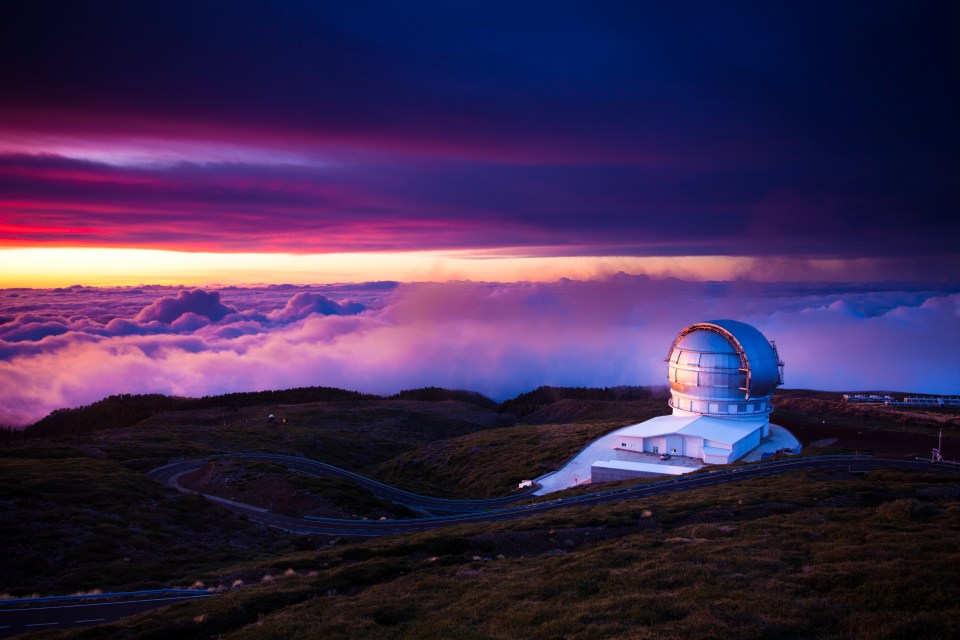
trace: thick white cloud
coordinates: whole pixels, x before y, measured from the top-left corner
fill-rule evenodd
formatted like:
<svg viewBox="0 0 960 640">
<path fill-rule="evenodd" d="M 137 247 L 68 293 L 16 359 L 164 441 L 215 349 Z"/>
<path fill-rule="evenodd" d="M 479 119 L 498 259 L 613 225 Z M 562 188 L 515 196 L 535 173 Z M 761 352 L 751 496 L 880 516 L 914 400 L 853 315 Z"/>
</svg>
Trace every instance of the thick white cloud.
<svg viewBox="0 0 960 640">
<path fill-rule="evenodd" d="M 114 393 L 154 392 L 192 396 L 321 384 L 384 394 L 427 385 L 474 389 L 500 400 L 543 384 L 581 386 L 663 383 L 666 351 L 677 332 L 689 323 L 716 318 L 736 318 L 753 324 L 779 344 L 789 386 L 825 389 L 882 389 L 956 394 L 960 388 L 960 332 L 960 293 L 933 290 L 743 283 L 698 283 L 618 275 L 603 281 L 561 281 L 549 284 L 450 283 L 374 286 L 226 288 L 219 295 L 154 288 L 143 290 L 86 290 L 81 299 L 67 291 L 0 292 L 0 334 L 24 339 L 0 341 L 0 424 L 26 424 L 59 407 L 85 404 Z M 66 332 L 41 336 L 45 325 L 65 327 Z"/>
</svg>

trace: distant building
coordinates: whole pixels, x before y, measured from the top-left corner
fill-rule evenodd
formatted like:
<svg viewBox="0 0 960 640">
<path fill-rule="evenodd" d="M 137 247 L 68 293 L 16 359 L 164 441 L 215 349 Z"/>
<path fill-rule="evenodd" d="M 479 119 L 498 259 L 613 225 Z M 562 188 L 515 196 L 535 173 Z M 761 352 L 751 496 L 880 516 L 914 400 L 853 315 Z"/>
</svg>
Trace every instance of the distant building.
<svg viewBox="0 0 960 640">
<path fill-rule="evenodd" d="M 666 360 L 671 393 L 672 415 L 658 417 L 617 431 L 614 448 L 621 451 L 684 457 L 708 464 L 724 464 L 733 462 L 757 447 L 768 435 L 773 391 L 783 383 L 783 365 L 775 344 L 754 327 L 734 320 L 717 320 L 695 324 L 683 329 L 673 341 Z M 591 467 L 593 482 L 657 475 L 683 473 L 691 469 L 627 459 L 597 460 Z"/>
<path fill-rule="evenodd" d="M 904 406 L 915 407 L 938 408 L 960 408 L 960 396 L 950 396 L 946 397 L 904 397 L 902 401 L 895 401 L 891 398 L 883 403 L 887 406 Z"/>
<path fill-rule="evenodd" d="M 886 403 L 894 400 L 891 396 L 887 395 L 882 396 L 878 395 L 848 394 L 843 394 L 842 399 L 844 402 L 855 403 Z"/>
<path fill-rule="evenodd" d="M 938 396 L 904 397 L 900 402 L 889 395 L 879 396 L 879 395 L 845 394 L 841 397 L 845 403 L 865 403 L 882 404 L 888 407 L 909 407 L 932 408 L 960 408 L 960 396 Z"/>
</svg>

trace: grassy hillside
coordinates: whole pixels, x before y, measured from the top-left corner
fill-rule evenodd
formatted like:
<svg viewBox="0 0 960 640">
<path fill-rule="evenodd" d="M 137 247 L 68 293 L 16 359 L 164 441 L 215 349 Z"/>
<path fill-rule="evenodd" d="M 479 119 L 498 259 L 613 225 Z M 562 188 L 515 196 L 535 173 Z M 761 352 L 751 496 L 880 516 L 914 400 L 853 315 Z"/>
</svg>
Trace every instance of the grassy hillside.
<svg viewBox="0 0 960 640">
<path fill-rule="evenodd" d="M 834 441 L 838 448 L 848 450 L 868 450 L 878 454 L 906 457 L 930 455 L 931 448 L 936 446 L 941 430 L 943 434 L 943 448 L 947 455 L 960 457 L 960 409 L 889 408 L 882 405 L 847 403 L 841 401 L 841 394 L 804 390 L 779 390 L 774 399 L 775 409 L 770 421 L 786 427 L 805 445 L 825 439 Z"/>
<path fill-rule="evenodd" d="M 664 413 L 668 413 L 666 405 L 669 394 L 665 387 L 641 387 L 577 388 L 544 386 L 501 403 L 500 410 L 517 416 L 527 423 L 538 424 L 581 421 L 586 420 L 623 420 L 629 422 L 637 420 L 636 416 L 645 414 L 650 406 L 656 406 Z"/>
<path fill-rule="evenodd" d="M 297 473 L 282 465 L 270 462 L 227 459 L 216 459 L 198 471 L 181 476 L 180 485 L 195 491 L 268 509 L 275 513 L 292 516 L 312 516 L 336 518 L 415 518 L 417 514 L 400 505 L 377 498 L 353 482 L 335 477 L 318 477 Z"/>
<path fill-rule="evenodd" d="M 403 451 L 440 439 L 460 436 L 476 431 L 514 423 L 514 418 L 474 404 L 456 401 L 422 401 L 375 398 L 363 400 L 315 402 L 304 404 L 269 404 L 231 409 L 218 407 L 160 412 L 134 425 L 67 436 L 25 439 L 27 443 L 37 447 L 52 442 L 90 448 L 131 468 L 145 470 L 176 457 L 196 457 L 218 452 L 262 450 L 283 453 L 298 453 L 358 471 L 370 469 Z M 266 421 L 269 414 L 277 416 L 274 423 Z"/>
<path fill-rule="evenodd" d="M 304 542 L 246 522 L 199 497 L 181 495 L 163 488 L 143 475 L 108 460 L 78 455 L 74 450 L 52 449 L 0 451 L 0 539 L 5 547 L 0 557 L 0 591 L 19 596 L 33 593 L 58 594 L 90 589 L 155 588 L 172 583 L 189 584 L 197 573 L 211 571 L 240 560 L 258 558 L 298 548 Z"/>
<path fill-rule="evenodd" d="M 182 411 L 215 407 L 227 411 L 235 411 L 240 408 L 268 404 L 370 399 L 376 396 L 327 387 L 310 387 L 273 391 L 235 393 L 197 398 L 170 397 L 158 394 L 125 394 L 110 396 L 94 403 L 80 407 L 59 409 L 24 429 L 24 436 L 65 435 L 130 426 L 163 412 Z"/>
<path fill-rule="evenodd" d="M 437 441 L 398 455 L 378 467 L 375 474 L 383 481 L 431 495 L 476 498 L 504 495 L 516 489 L 519 480 L 535 478 L 559 467 L 592 440 L 619 427 L 665 413 L 664 403 L 656 398 L 640 402 L 628 402 L 626 408 L 618 409 L 630 415 L 629 419 L 602 419 L 594 417 L 584 420 L 550 424 L 519 424 L 514 426 L 475 432 L 464 436 Z M 549 407 L 560 413 L 574 400 L 562 399 Z M 591 415 L 607 416 L 611 412 L 606 406 Z M 549 409 L 541 407 L 533 413 L 543 415 Z"/>
<path fill-rule="evenodd" d="M 654 637 L 905 637 L 920 624 L 928 637 L 951 637 L 941 620 L 956 620 L 960 500 L 958 483 L 921 475 L 873 473 L 865 477 L 802 474 L 502 524 L 470 527 L 367 542 L 291 536 L 250 524 L 201 499 L 177 494 L 146 479 L 143 472 L 168 460 L 225 451 L 258 450 L 308 455 L 416 491 L 445 496 L 482 497 L 507 494 L 519 481 L 555 469 L 589 441 L 617 427 L 668 412 L 662 395 L 638 388 L 594 390 L 543 388 L 497 406 L 477 394 L 430 389 L 404 392 L 392 398 L 352 397 L 289 403 L 274 395 L 201 406 L 162 406 L 136 422 L 124 411 L 110 427 L 42 430 L 0 445 L 0 534 L 8 547 L 0 560 L 1 589 L 15 595 L 185 585 L 201 582 L 230 592 L 214 602 L 187 604 L 73 634 L 79 637 L 270 637 L 313 636 L 626 637 L 637 633 Z M 956 436 L 957 412 L 900 412 L 839 403 L 839 395 L 791 390 L 778 397 L 775 421 L 792 428 L 805 443 L 835 438 L 834 448 L 907 455 L 923 451 L 942 426 L 948 458 Z M 396 510 L 341 482 L 300 477 L 265 463 L 236 463 L 197 479 L 199 489 L 296 513 L 378 517 Z M 112 405 L 106 403 L 79 413 L 91 421 Z M 260 585 L 230 591 L 235 582 Z"/>
<path fill-rule="evenodd" d="M 255 584 L 207 601 L 183 604 L 100 627 L 41 637 L 112 638 L 309 638 L 403 637 L 523 638 L 914 638 L 954 638 L 960 631 L 960 489 L 936 476 L 880 471 L 863 476 L 843 474 L 798 474 L 620 504 L 555 513 L 532 520 L 470 527 L 342 545 L 316 552 L 298 552 L 258 565 L 240 565 L 227 575 Z"/>
<path fill-rule="evenodd" d="M 475 397 L 460 393 L 454 400 L 432 392 L 430 399 L 357 398 L 282 404 L 269 394 L 256 394 L 228 405 L 157 410 L 136 424 L 121 426 L 132 414 L 123 409 L 109 428 L 62 429 L 55 433 L 36 432 L 0 446 L 0 533 L 6 545 L 0 561 L 0 591 L 19 596 L 35 592 L 51 595 L 91 589 L 143 588 L 192 583 L 198 574 L 241 560 L 271 558 L 281 551 L 324 546 L 324 539 L 300 538 L 252 525 L 199 498 L 181 495 L 146 478 L 144 472 L 179 457 L 195 457 L 221 452 L 252 450 L 302 454 L 365 473 L 399 453 L 427 443 L 513 423 L 513 417 L 496 412 Z M 330 479 L 310 479 L 260 467 L 238 468 L 229 483 L 212 481 L 196 488 L 270 506 L 337 516 L 373 517 L 407 515 L 406 511 L 343 482 Z M 127 398 L 102 402 L 77 412 L 85 420 L 92 420 Z M 174 399 L 133 398 L 131 406 L 159 406 Z M 288 421 L 268 423 L 265 417 L 271 413 Z"/>
</svg>

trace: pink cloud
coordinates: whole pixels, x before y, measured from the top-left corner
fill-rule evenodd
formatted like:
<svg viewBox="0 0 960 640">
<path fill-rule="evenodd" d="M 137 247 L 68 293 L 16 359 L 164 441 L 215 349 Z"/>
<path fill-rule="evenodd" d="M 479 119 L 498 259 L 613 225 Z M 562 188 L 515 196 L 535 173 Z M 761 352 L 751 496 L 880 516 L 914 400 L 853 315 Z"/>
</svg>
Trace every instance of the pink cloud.
<svg viewBox="0 0 960 640">
<path fill-rule="evenodd" d="M 57 307 L 72 309 L 73 330 L 34 341 L 0 341 L 0 423 L 25 424 L 56 408 L 88 403 L 114 393 L 153 392 L 195 396 L 236 391 L 322 385 L 386 394 L 409 388 L 433 385 L 476 390 L 501 400 L 540 385 L 603 386 L 664 383 L 666 350 L 678 330 L 695 321 L 729 316 L 754 324 L 779 345 L 789 386 L 825 389 L 881 389 L 955 394 L 960 388 L 960 373 L 954 364 L 960 353 L 960 336 L 955 330 L 960 313 L 960 293 L 882 288 L 852 292 L 824 285 L 760 285 L 748 283 L 696 283 L 619 275 L 603 281 L 563 281 L 547 284 L 469 283 L 402 285 L 398 288 L 292 287 L 225 290 L 223 301 L 217 292 L 179 292 L 174 298 L 163 288 L 140 291 L 87 289 L 87 293 L 38 291 L 31 294 L 40 310 L 23 315 L 28 324 L 57 316 Z M 114 308 L 126 314 L 103 323 L 76 315 L 82 296 L 103 319 Z M 364 297 L 364 313 L 338 314 L 353 309 L 344 297 Z M 0 290 L 0 317 L 24 297 L 4 297 Z M 197 312 L 204 309 L 217 316 L 227 308 L 235 310 L 214 323 Z"/>
<path fill-rule="evenodd" d="M 172 323 L 185 314 L 190 313 L 195 317 L 204 316 L 215 323 L 236 310 L 220 303 L 220 293 L 216 291 L 208 292 L 199 289 L 190 291 L 183 290 L 178 293 L 176 298 L 167 297 L 161 298 L 142 310 L 135 319 L 140 322 L 148 322 L 154 320 L 168 324 Z"/>
<path fill-rule="evenodd" d="M 312 314 L 331 315 L 350 315 L 359 313 L 365 309 L 364 305 L 354 302 L 347 302 L 339 304 L 320 294 L 311 292 L 300 292 L 292 297 L 283 308 L 272 313 L 270 317 L 277 321 L 288 322 L 304 318 Z"/>
</svg>

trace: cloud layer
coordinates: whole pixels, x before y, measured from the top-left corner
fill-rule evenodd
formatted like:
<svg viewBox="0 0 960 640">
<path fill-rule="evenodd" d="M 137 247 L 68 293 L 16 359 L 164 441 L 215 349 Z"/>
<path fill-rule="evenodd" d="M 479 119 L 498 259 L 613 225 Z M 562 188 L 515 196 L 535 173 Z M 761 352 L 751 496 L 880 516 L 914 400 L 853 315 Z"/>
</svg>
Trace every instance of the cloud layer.
<svg viewBox="0 0 960 640">
<path fill-rule="evenodd" d="M 112 289 L 0 290 L 0 424 L 23 425 L 58 407 L 83 405 L 114 393 L 154 392 L 192 396 L 321 384 L 378 393 L 430 385 L 474 389 L 501 400 L 540 385 L 601 386 L 663 383 L 666 351 L 675 334 L 690 322 L 725 317 L 751 322 L 777 343 L 785 361 L 788 386 L 824 389 L 882 389 L 956 394 L 960 388 L 960 334 L 955 330 L 960 316 L 960 292 L 922 287 L 899 288 L 753 283 L 701 283 L 620 275 L 601 281 L 562 281 L 546 284 L 447 283 L 397 285 L 393 283 L 315 287 L 278 286 L 207 291 L 154 287 Z"/>
</svg>

